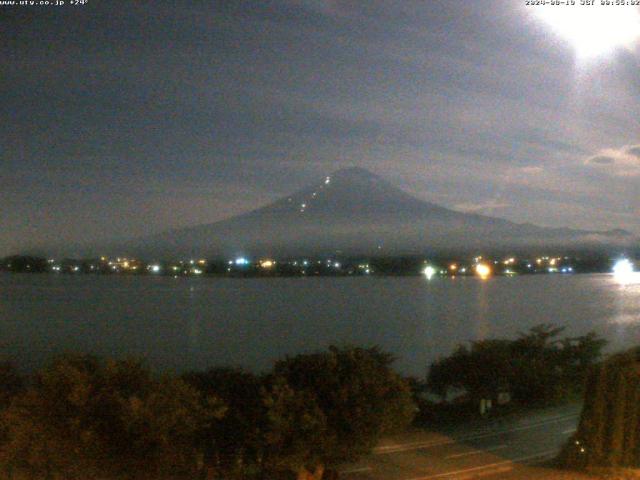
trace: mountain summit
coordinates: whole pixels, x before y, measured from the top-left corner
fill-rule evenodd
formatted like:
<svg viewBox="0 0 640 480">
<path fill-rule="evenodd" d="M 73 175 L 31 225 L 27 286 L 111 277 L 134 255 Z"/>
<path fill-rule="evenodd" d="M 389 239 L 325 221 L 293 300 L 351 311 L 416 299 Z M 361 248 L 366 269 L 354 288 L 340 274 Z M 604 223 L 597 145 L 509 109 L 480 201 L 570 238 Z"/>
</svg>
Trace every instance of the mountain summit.
<svg viewBox="0 0 640 480">
<path fill-rule="evenodd" d="M 566 229 L 544 228 L 529 224 L 520 224 L 497 218 L 458 212 L 416 198 L 363 168 L 353 167 L 339 170 L 290 195 L 250 212 L 219 222 L 170 231 L 137 240 L 126 245 L 126 251 L 132 251 L 140 255 L 288 255 L 332 253 L 373 254 L 408 254 L 447 249 L 467 250 L 482 248 L 515 248 L 529 246 L 579 245 L 619 241 L 629 235 L 625 232 L 590 232 Z"/>
</svg>

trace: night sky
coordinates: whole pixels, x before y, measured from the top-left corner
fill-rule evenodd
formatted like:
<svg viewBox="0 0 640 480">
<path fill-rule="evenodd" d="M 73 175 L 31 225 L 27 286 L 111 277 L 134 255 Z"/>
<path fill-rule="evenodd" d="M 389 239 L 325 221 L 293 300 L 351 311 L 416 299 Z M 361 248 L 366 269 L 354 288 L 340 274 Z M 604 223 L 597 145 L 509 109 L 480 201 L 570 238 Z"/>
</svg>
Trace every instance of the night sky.
<svg viewBox="0 0 640 480">
<path fill-rule="evenodd" d="M 0 8 L 0 256 L 31 246 L 67 242 L 90 242 L 137 236 L 181 226 L 211 222 L 258 207 L 343 167 L 363 166 L 422 199 L 453 208 L 543 225 L 591 229 L 625 228 L 640 234 L 640 45 L 630 43 L 586 59 L 569 40 L 522 1 L 361 1 L 322 0 L 186 2 L 92 1 L 86 6 Z"/>
</svg>

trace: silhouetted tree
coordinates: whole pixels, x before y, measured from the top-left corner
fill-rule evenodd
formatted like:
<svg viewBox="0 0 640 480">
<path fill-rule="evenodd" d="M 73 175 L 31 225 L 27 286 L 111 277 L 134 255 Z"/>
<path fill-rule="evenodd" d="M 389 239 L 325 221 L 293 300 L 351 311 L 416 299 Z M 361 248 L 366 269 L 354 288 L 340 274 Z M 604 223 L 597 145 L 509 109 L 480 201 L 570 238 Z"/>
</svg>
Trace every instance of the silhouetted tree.
<svg viewBox="0 0 640 480">
<path fill-rule="evenodd" d="M 38 374 L 33 385 L 15 399 L 1 417 L 6 437 L 0 456 L 3 465 L 30 478 L 59 478 L 70 479 L 103 478 L 162 478 L 180 474 L 195 474 L 200 466 L 201 451 L 196 439 L 198 430 L 222 413 L 221 405 L 212 399 L 206 409 L 197 392 L 181 380 L 167 377 L 156 379 L 138 361 L 103 361 L 88 355 L 68 355 L 57 358 Z"/>
<path fill-rule="evenodd" d="M 461 344 L 452 355 L 436 361 L 431 365 L 427 379 L 427 383 L 430 389 L 444 398 L 450 388 L 464 389 L 473 399 L 488 398 L 494 398 L 501 388 L 509 385 L 514 373 L 513 359 L 511 355 L 511 342 L 506 340 L 484 340 L 471 343 L 470 347 Z"/>
<path fill-rule="evenodd" d="M 640 439 L 638 432 L 640 425 L 640 348 L 637 347 L 626 352 L 612 356 L 601 364 L 594 368 L 588 379 L 583 408 L 577 432 L 562 452 L 561 457 L 566 465 L 572 467 L 640 467 Z"/>
<path fill-rule="evenodd" d="M 261 432 L 266 420 L 266 408 L 263 401 L 262 378 L 239 369 L 221 367 L 207 370 L 203 372 L 193 372 L 183 375 L 184 380 L 199 391 L 203 398 L 219 398 L 226 406 L 225 415 L 214 421 L 200 431 L 201 440 L 205 446 L 205 460 L 208 465 L 228 476 L 246 474 L 248 470 L 259 468 L 261 461 Z"/>
<path fill-rule="evenodd" d="M 24 387 L 24 380 L 17 370 L 13 362 L 5 360 L 6 361 L 0 361 L 0 410 L 5 409 L 9 405 L 11 401 Z"/>
<path fill-rule="evenodd" d="M 409 386 L 391 367 L 393 357 L 377 348 L 343 348 L 331 347 L 328 352 L 300 355 L 277 362 L 274 369 L 274 382 L 268 402 L 270 416 L 266 434 L 268 452 L 285 452 L 268 459 L 271 464 L 279 465 L 284 457 L 291 466 L 297 461 L 298 480 L 322 478 L 325 466 L 353 460 L 370 451 L 377 442 L 382 434 L 404 426 L 411 421 L 415 413 L 415 405 L 412 400 Z M 272 441 L 287 435 L 285 426 L 297 423 L 295 448 L 282 449 L 280 441 Z"/>
<path fill-rule="evenodd" d="M 494 398 L 502 390 L 510 391 L 515 400 L 525 403 L 554 401 L 565 397 L 568 392 L 581 390 L 590 367 L 597 361 L 606 342 L 593 333 L 578 337 L 558 339 L 559 334 L 564 330 L 550 325 L 537 325 L 514 340 L 494 339 L 471 342 L 470 346 L 462 345 L 457 348 L 452 355 L 438 360 L 431 365 L 427 378 L 428 388 L 435 393 L 445 397 L 450 388 L 464 389 L 473 401 L 483 398 Z"/>
<path fill-rule="evenodd" d="M 561 398 L 566 392 L 566 386 L 562 381 L 563 372 L 558 336 L 565 328 L 546 324 L 533 326 L 527 333 L 523 333 L 512 343 L 511 352 L 514 368 L 514 376 L 510 383 L 514 398 L 529 403 L 551 401 Z"/>
<path fill-rule="evenodd" d="M 264 391 L 264 402 L 266 409 L 266 420 L 263 432 L 265 470 L 271 475 L 279 473 L 295 472 L 299 480 L 308 479 L 321 479 L 325 469 L 323 454 L 333 439 L 328 428 L 328 420 L 326 415 L 321 409 L 314 395 L 306 390 L 296 391 L 289 386 L 283 377 L 274 377 Z"/>
</svg>

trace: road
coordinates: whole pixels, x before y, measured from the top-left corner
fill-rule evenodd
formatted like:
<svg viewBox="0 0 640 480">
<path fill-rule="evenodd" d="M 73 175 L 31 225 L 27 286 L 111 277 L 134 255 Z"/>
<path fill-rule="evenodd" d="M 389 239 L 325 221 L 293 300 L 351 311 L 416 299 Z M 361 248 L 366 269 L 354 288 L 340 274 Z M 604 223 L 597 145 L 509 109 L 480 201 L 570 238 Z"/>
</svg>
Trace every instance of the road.
<svg viewBox="0 0 640 480">
<path fill-rule="evenodd" d="M 350 480 L 440 480 L 484 477 L 491 478 L 551 478 L 548 471 L 540 476 L 533 475 L 528 467 L 549 459 L 556 455 L 576 428 L 580 409 L 579 404 L 537 411 L 526 415 L 516 415 L 480 422 L 471 427 L 434 431 L 416 430 L 385 439 L 372 454 L 355 464 L 344 466 L 341 470 L 341 477 Z"/>
</svg>

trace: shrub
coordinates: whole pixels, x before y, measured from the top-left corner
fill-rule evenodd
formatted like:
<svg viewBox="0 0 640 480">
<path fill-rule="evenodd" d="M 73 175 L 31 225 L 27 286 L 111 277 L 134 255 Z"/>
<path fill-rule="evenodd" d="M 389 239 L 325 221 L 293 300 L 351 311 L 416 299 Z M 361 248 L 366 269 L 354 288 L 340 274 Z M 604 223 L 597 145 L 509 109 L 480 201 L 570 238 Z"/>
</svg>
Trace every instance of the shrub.
<svg viewBox="0 0 640 480">
<path fill-rule="evenodd" d="M 167 377 L 155 379 L 143 365 L 133 360 L 104 362 L 94 357 L 85 355 L 65 355 L 57 358 L 38 374 L 33 385 L 15 399 L 1 417 L 7 437 L 0 457 L 4 465 L 11 470 L 35 478 L 85 479 L 90 478 L 142 478 L 151 473 L 156 478 L 194 472 L 198 469 L 200 452 L 196 439 L 200 428 L 222 412 L 219 404 L 204 405 L 196 391 L 181 380 Z"/>
<path fill-rule="evenodd" d="M 561 457 L 564 464 L 572 468 L 595 467 L 627 467 L 636 468 L 640 467 L 640 433 L 638 429 L 640 422 L 640 348 L 635 348 L 626 352 L 612 356 L 593 370 L 588 379 L 583 409 L 576 434 L 564 448 Z"/>
</svg>

